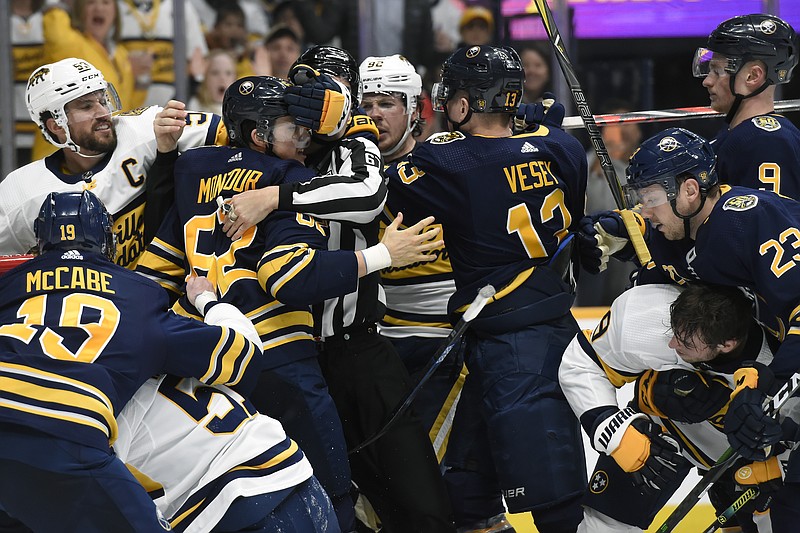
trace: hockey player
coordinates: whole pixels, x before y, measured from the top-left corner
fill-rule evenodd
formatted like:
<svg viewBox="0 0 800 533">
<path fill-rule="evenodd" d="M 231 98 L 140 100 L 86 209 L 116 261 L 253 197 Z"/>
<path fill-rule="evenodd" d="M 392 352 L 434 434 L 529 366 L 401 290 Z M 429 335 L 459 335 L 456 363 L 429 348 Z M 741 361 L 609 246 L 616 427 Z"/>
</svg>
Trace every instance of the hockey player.
<svg viewBox="0 0 800 533">
<path fill-rule="evenodd" d="M 786 197 L 743 187 L 720 186 L 716 169 L 716 158 L 710 145 L 705 139 L 681 128 L 670 128 L 644 141 L 631 158 L 627 173 L 629 205 L 641 204 L 641 215 L 651 223 L 647 242 L 654 260 L 639 272 L 639 282 L 671 282 L 682 284 L 698 279 L 710 283 L 743 287 L 753 292 L 757 303 L 756 316 L 781 343 L 769 368 L 751 369 L 749 384 L 758 384 L 734 396 L 725 419 L 725 430 L 732 447 L 743 456 L 755 460 L 764 459 L 764 450 L 784 437 L 779 424 L 763 412 L 762 405 L 764 397 L 800 368 L 798 329 L 800 325 L 800 269 L 796 269 L 793 244 L 800 224 L 800 204 Z M 584 264 L 589 264 L 608 251 L 604 243 L 621 235 L 623 245 L 627 236 L 617 213 L 603 212 L 581 221 L 582 258 Z M 800 497 L 800 467 L 795 453 L 790 458 L 784 488 L 772 506 L 772 519 L 779 531 L 791 530 L 799 519 L 797 507 L 789 503 Z"/>
<path fill-rule="evenodd" d="M 148 490 L 159 509 L 171 522 L 172 530 L 176 532 L 231 531 L 307 531 L 336 533 L 340 531 L 331 502 L 312 472 L 311 465 L 297 444 L 287 436 L 279 422 L 258 412 L 250 402 L 230 388 L 223 386 L 207 386 L 195 379 L 162 376 L 149 379 L 136 393 L 117 418 L 120 438 L 113 444 L 116 455 L 134 470 L 138 479 Z"/>
<path fill-rule="evenodd" d="M 115 417 L 138 388 L 152 375 L 168 372 L 176 376 L 195 377 L 208 384 L 227 383 L 247 392 L 254 386 L 261 364 L 261 349 L 253 325 L 234 307 L 216 302 L 207 280 L 192 277 L 187 284 L 188 301 L 205 315 L 205 324 L 168 313 L 166 296 L 159 286 L 111 262 L 115 252 L 111 217 L 97 197 L 87 191 L 80 193 L 52 193 L 47 196 L 34 225 L 41 255 L 0 277 L 0 290 L 4 296 L 0 309 L 0 362 L 0 439 L 0 507 L 35 531 L 160 531 L 167 528 L 146 493 L 110 449 L 119 432 Z"/>
<path fill-rule="evenodd" d="M 193 150 L 179 157 L 175 165 L 176 206 L 137 269 L 160 280 L 165 287 L 174 289 L 186 270 L 200 270 L 216 281 L 222 299 L 244 310 L 256 324 L 265 349 L 265 370 L 251 399 L 259 410 L 281 421 L 309 457 L 321 482 L 333 499 L 345 532 L 352 527 L 353 512 L 350 497 L 350 474 L 340 422 L 319 368 L 309 305 L 356 290 L 357 279 L 383 267 L 427 260 L 423 253 L 441 242 L 423 242 L 435 234 L 435 230 L 414 238 L 410 251 L 398 246 L 394 224 L 382 243 L 360 251 L 324 252 L 326 234 L 319 222 L 312 217 L 279 210 L 243 234 L 242 238 L 231 241 L 222 229 L 223 217 L 216 202 L 218 196 L 229 198 L 238 192 L 278 184 L 284 179 L 307 180 L 316 174 L 299 164 L 310 139 L 308 130 L 295 124 L 284 101 L 287 82 L 271 77 L 245 77 L 228 87 L 223 104 L 223 115 L 233 147 L 209 147 Z M 430 218 L 411 228 L 410 235 L 431 222 Z M 353 166 L 355 177 L 368 170 L 363 167 Z M 227 218 L 239 218 L 235 206 Z M 185 309 L 183 297 L 176 306 Z"/>
<path fill-rule="evenodd" d="M 500 291 L 473 323 L 467 337 L 466 363 L 469 370 L 466 387 L 475 379 L 481 410 L 469 418 L 484 417 L 489 437 L 492 459 L 509 512 L 531 512 L 538 528 L 542 533 L 574 531 L 581 519 L 580 497 L 586 480 L 579 425 L 558 385 L 557 372 L 563 350 L 579 329 L 569 311 L 574 296 L 569 279 L 569 234 L 583 214 L 587 171 L 586 158 L 579 143 L 561 130 L 540 127 L 537 132 L 512 136 L 511 122 L 521 101 L 524 72 L 514 49 L 479 46 L 458 49 L 444 62 L 441 81 L 433 87 L 433 108 L 445 112 L 451 132 L 435 135 L 417 147 L 406 164 L 396 165 L 397 178 L 405 185 L 392 190 L 394 207 L 413 219 L 430 210 L 442 224 L 457 288 L 447 307 L 452 321 L 488 282 Z M 476 438 L 467 431 L 460 434 L 457 420 L 448 447 L 462 439 L 468 442 Z M 545 460 L 534 463 L 529 460 L 531 446 L 536 446 Z"/>
<path fill-rule="evenodd" d="M 706 47 L 697 49 L 693 64 L 694 75 L 703 79 L 703 86 L 708 90 L 712 109 L 725 114 L 727 126 L 711 143 L 718 157 L 717 170 L 722 183 L 772 191 L 794 198 L 800 197 L 800 131 L 789 119 L 774 113 L 774 101 L 776 86 L 790 81 L 800 56 L 800 42 L 791 26 L 779 18 L 767 13 L 733 17 L 721 23 L 710 35 Z"/>
<path fill-rule="evenodd" d="M 747 360 L 767 364 L 773 359 L 765 333 L 752 317 L 752 303 L 738 288 L 706 285 L 699 282 L 687 285 L 684 291 L 677 285 L 652 284 L 634 287 L 617 298 L 594 331 L 580 332 L 566 349 L 558 375 L 565 394 L 596 449 L 601 453 L 584 497 L 584 520 L 578 532 L 640 532 L 649 526 L 653 518 L 683 480 L 691 465 L 678 452 L 700 469 L 708 469 L 729 446 L 721 430 L 724 412 L 735 384 L 734 372 Z M 780 482 L 780 477 L 758 487 L 763 491 L 755 503 L 758 511 L 763 514 Z M 635 380 L 634 399 L 629 406 L 618 408 L 616 389 Z M 712 488 L 711 497 L 720 512 L 733 502 L 735 496 L 718 495 Z M 773 457 L 769 466 L 778 465 Z"/>
<path fill-rule="evenodd" d="M 118 105 L 114 89 L 92 65 L 80 59 L 71 58 L 37 68 L 28 81 L 26 98 L 30 114 L 48 140 L 62 150 L 13 171 L 0 184 L 0 254 L 28 253 L 36 244 L 31 221 L 35 219 L 39 207 L 48 193 L 90 190 L 101 199 L 113 215 L 117 249 L 116 263 L 132 269 L 145 248 L 144 229 L 145 194 L 148 173 L 158 151 L 167 152 L 177 147 L 181 150 L 200 145 L 226 141 L 220 118 L 212 114 L 187 112 L 181 102 L 170 101 L 165 108 L 154 107 L 142 108 L 111 117 Z"/>
</svg>

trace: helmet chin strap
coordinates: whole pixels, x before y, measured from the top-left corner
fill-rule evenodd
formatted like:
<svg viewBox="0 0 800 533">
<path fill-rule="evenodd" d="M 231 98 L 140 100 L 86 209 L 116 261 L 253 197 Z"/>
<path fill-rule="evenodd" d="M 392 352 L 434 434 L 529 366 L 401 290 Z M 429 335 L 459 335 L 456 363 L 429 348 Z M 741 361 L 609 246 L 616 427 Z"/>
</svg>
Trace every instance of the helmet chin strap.
<svg viewBox="0 0 800 533">
<path fill-rule="evenodd" d="M 748 95 L 737 94 L 734 87 L 736 75 L 730 77 L 730 88 L 731 92 L 734 96 L 734 101 L 732 104 L 730 109 L 726 115 L 725 120 L 726 124 L 730 124 L 735 116 L 743 100 L 749 98 L 753 97 L 763 92 L 771 84 L 768 80 L 764 82 L 760 88 Z"/>
<path fill-rule="evenodd" d="M 444 111 L 446 119 L 448 123 L 451 127 L 453 131 L 460 131 L 460 127 L 467 123 L 471 119 L 472 115 L 472 109 L 468 107 L 468 111 L 464 119 L 460 122 L 456 122 L 450 118 L 449 113 L 446 107 Z"/>
<path fill-rule="evenodd" d="M 676 202 L 677 204 L 677 198 L 673 199 L 670 203 L 673 213 L 679 218 L 683 220 L 684 230 L 684 238 L 690 238 L 691 234 L 690 221 L 695 216 L 701 211 L 705 203 L 707 194 L 705 192 L 701 192 L 701 201 L 697 209 L 688 215 L 684 215 L 678 212 Z"/>
<path fill-rule="evenodd" d="M 407 125 L 406 130 L 404 134 L 398 142 L 390 149 L 382 153 L 385 156 L 391 156 L 398 152 L 404 145 L 409 136 L 416 125 L 419 119 L 414 120 L 412 124 L 411 114 L 407 114 Z"/>
</svg>

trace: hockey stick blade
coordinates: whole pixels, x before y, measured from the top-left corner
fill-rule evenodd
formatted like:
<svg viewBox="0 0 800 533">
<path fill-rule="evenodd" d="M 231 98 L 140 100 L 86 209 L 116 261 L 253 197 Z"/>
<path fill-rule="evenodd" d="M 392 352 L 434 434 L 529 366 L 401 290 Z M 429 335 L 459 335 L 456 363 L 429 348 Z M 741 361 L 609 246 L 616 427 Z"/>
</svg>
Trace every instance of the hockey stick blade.
<svg viewBox="0 0 800 533">
<path fill-rule="evenodd" d="M 675 527 L 688 513 L 702 497 L 716 480 L 739 458 L 739 454 L 735 452 L 732 448 L 728 448 L 711 468 L 705 473 L 697 484 L 684 498 L 656 531 L 656 533 L 667 533 L 672 531 Z M 796 373 L 780 388 L 773 397 L 765 402 L 764 407 L 765 412 L 773 416 L 800 387 L 800 373 Z"/>
<path fill-rule="evenodd" d="M 471 322 L 481 311 L 496 292 L 492 285 L 488 285 L 480 289 L 476 297 L 463 314 L 454 328 L 436 352 L 429 363 L 422 372 L 422 376 L 414 387 L 398 405 L 394 408 L 387 421 L 378 431 L 348 452 L 351 456 L 380 439 L 407 410 L 422 388 L 460 340 Z"/>
<path fill-rule="evenodd" d="M 749 488 L 727 508 L 715 518 L 714 522 L 709 527 L 702 532 L 705 533 L 712 533 L 721 527 L 724 527 L 731 518 L 748 502 L 754 499 L 760 493 L 759 489 L 751 487 Z"/>
<path fill-rule="evenodd" d="M 638 111 L 616 114 L 593 115 L 595 123 L 600 126 L 656 122 L 687 120 L 713 118 L 721 118 L 725 114 L 714 111 L 711 107 L 697 106 L 662 110 Z M 775 113 L 782 113 L 796 111 L 800 111 L 800 99 L 776 101 L 774 105 Z M 582 116 L 565 117 L 561 126 L 565 129 L 581 129 L 584 125 Z"/>
</svg>

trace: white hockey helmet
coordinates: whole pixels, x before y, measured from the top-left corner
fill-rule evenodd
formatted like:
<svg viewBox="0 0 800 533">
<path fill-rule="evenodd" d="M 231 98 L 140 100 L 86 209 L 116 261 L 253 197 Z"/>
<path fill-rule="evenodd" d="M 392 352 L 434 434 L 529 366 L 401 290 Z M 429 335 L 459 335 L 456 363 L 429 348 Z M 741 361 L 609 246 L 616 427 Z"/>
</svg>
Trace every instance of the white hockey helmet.
<svg viewBox="0 0 800 533">
<path fill-rule="evenodd" d="M 76 58 L 68 58 L 57 62 L 44 65 L 35 70 L 29 78 L 26 89 L 26 103 L 30 117 L 39 127 L 49 142 L 60 148 L 68 148 L 79 153 L 79 146 L 74 143 L 70 136 L 65 108 L 66 104 L 82 96 L 98 91 L 105 91 L 105 104 L 110 114 L 120 109 L 120 101 L 114 86 L 106 82 L 101 72 L 87 61 Z M 66 134 L 66 141 L 60 144 L 47 129 L 45 123 L 48 117 L 42 115 L 48 112 Z"/>
<path fill-rule="evenodd" d="M 406 109 L 407 123 L 405 133 L 395 146 L 383 152 L 383 155 L 388 156 L 392 155 L 402 147 L 418 122 L 420 117 L 412 120 L 412 116 L 417 109 L 422 89 L 422 80 L 412 64 L 402 55 L 396 54 L 389 56 L 376 56 L 368 57 L 360 64 L 359 71 L 363 95 L 374 93 L 381 94 L 402 95 Z"/>
</svg>

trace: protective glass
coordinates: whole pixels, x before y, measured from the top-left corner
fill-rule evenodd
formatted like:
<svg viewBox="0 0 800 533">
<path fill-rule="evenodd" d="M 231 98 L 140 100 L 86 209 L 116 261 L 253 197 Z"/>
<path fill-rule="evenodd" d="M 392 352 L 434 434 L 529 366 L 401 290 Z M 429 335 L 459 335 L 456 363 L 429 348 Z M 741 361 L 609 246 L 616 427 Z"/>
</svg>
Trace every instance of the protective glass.
<svg viewBox="0 0 800 533">
<path fill-rule="evenodd" d="M 692 65 L 693 75 L 699 78 L 704 78 L 710 74 L 714 74 L 718 77 L 726 75 L 734 75 L 742 65 L 743 61 L 741 58 L 732 58 L 719 53 L 714 52 L 706 48 L 701 47 L 696 50 Z"/>
<path fill-rule="evenodd" d="M 432 107 L 434 111 L 441 112 L 445 110 L 446 103 L 448 99 L 450 91 L 448 86 L 441 82 L 437 82 L 433 84 L 431 95 Z"/>
<path fill-rule="evenodd" d="M 643 208 L 654 208 L 668 202 L 669 196 L 665 188 L 660 184 L 653 184 L 639 188 L 635 188 L 630 185 L 626 185 L 622 188 L 626 198 L 627 205 L 634 206 L 641 204 Z"/>
<path fill-rule="evenodd" d="M 295 148 L 302 149 L 308 147 L 311 141 L 311 134 L 310 129 L 293 123 L 282 123 L 273 127 L 272 132 L 272 136 L 273 142 L 291 142 Z"/>
<path fill-rule="evenodd" d="M 121 106 L 119 97 L 113 85 L 108 84 L 106 89 L 101 89 L 78 97 L 68 103 L 64 109 L 68 119 L 69 123 L 73 124 L 109 115 L 120 110 Z"/>
</svg>

